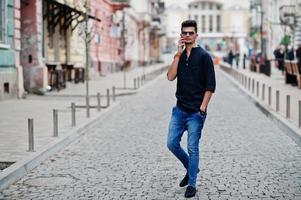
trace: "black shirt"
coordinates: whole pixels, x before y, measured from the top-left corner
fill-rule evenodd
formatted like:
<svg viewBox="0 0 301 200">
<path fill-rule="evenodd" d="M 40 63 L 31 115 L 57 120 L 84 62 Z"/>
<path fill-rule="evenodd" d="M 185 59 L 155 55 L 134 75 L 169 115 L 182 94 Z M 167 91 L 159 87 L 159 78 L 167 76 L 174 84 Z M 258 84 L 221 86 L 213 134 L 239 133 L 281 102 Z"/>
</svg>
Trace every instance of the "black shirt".
<svg viewBox="0 0 301 200">
<path fill-rule="evenodd" d="M 205 91 L 210 91 L 214 92 L 216 87 L 214 67 L 211 56 L 203 49 L 199 46 L 191 49 L 189 58 L 187 58 L 186 50 L 185 49 L 180 57 L 177 72 L 177 89 L 176 93 L 177 101 L 177 106 L 181 109 L 189 113 L 198 112 L 204 97 Z"/>
</svg>

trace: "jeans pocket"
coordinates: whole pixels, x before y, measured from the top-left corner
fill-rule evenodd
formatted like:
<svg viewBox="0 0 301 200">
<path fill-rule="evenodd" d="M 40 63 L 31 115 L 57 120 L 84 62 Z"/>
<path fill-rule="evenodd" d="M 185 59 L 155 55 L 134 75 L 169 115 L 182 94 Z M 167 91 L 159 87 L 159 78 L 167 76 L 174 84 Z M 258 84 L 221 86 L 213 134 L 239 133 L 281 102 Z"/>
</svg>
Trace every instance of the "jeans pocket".
<svg viewBox="0 0 301 200">
<path fill-rule="evenodd" d="M 202 116 L 206 116 L 208 114 L 205 112 L 199 111 L 199 114 Z"/>
<path fill-rule="evenodd" d="M 203 121 L 206 119 L 207 113 L 205 112 L 199 112 L 200 115 Z"/>
</svg>

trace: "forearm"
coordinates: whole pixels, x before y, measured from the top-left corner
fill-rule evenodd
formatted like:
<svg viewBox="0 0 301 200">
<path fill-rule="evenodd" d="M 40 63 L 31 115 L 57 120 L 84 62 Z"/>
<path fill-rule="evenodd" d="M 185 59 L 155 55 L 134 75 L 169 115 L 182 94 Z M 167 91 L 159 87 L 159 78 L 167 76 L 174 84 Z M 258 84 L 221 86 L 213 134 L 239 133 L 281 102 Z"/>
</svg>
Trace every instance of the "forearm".
<svg viewBox="0 0 301 200">
<path fill-rule="evenodd" d="M 167 75 L 167 79 L 170 81 L 172 81 L 176 78 L 177 74 L 178 65 L 179 61 L 179 56 L 175 56 L 173 61 L 171 65 L 168 70 Z"/>
<path fill-rule="evenodd" d="M 201 111 L 205 111 L 209 103 L 213 93 L 212 91 L 206 91 L 204 95 L 203 101 L 202 102 L 200 108 Z"/>
</svg>

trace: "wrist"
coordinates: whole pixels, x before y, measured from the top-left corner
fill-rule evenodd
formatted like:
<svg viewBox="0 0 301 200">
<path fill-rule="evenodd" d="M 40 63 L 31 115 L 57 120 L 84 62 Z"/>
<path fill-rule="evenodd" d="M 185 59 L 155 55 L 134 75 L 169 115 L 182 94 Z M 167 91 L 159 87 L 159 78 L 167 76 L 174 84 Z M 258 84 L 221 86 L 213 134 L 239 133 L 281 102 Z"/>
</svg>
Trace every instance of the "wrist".
<svg viewBox="0 0 301 200">
<path fill-rule="evenodd" d="M 206 106 L 201 106 L 200 109 L 200 111 L 205 112 L 206 112 Z"/>
<path fill-rule="evenodd" d="M 174 56 L 174 58 L 178 57 L 178 59 L 181 55 L 180 51 L 179 53 L 178 51 Z"/>
</svg>

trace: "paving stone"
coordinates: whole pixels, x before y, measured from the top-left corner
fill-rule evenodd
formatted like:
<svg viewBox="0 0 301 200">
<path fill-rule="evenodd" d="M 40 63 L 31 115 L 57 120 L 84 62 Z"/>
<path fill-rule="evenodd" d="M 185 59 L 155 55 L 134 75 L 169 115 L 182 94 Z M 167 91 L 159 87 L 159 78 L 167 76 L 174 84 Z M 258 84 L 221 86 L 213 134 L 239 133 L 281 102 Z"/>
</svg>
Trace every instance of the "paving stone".
<svg viewBox="0 0 301 200">
<path fill-rule="evenodd" d="M 86 134 L 60 152 L 50 158 L 12 186 L 0 193 L 0 198 L 17 199 L 72 199 L 135 199 L 179 200 L 184 199 L 185 188 L 179 188 L 178 185 L 185 172 L 178 160 L 166 149 L 166 142 L 167 130 L 172 107 L 175 103 L 174 92 L 175 84 L 166 81 L 164 77 L 138 94 L 133 96 L 120 98 L 121 106 L 113 110 L 92 127 L 86 130 Z M 217 71 L 218 86 L 208 110 L 208 115 L 201 140 L 200 171 L 197 182 L 197 195 L 194 199 L 215 199 L 243 200 L 250 199 L 262 199 L 299 200 L 301 195 L 301 170 L 301 158 L 296 156 L 301 155 L 301 148 L 297 145 L 271 121 L 263 114 L 222 75 Z M 63 185 L 42 184 L 36 187 L 29 186 L 27 182 L 40 177 L 72 177 L 72 182 L 65 181 Z M 187 135 L 183 135 L 182 145 L 186 147 Z"/>
</svg>

